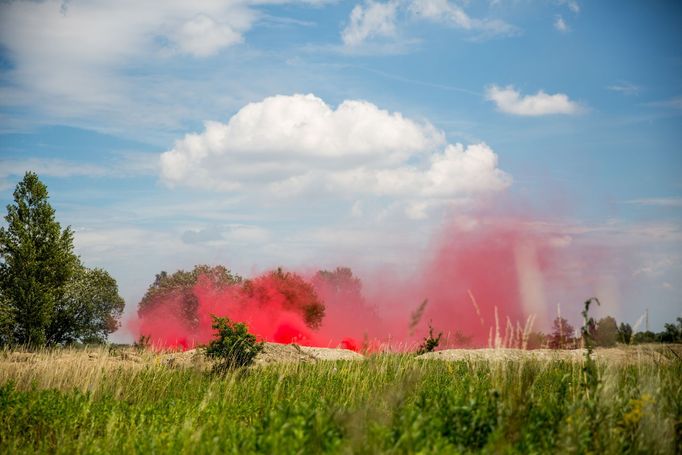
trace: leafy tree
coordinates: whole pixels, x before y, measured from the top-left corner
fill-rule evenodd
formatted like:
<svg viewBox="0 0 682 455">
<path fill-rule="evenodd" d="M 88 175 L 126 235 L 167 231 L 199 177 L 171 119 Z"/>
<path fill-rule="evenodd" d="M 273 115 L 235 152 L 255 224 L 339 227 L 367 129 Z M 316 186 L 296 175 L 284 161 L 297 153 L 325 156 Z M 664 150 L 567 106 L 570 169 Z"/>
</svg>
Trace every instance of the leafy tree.
<svg viewBox="0 0 682 455">
<path fill-rule="evenodd" d="M 159 304 L 170 302 L 178 308 L 188 326 L 194 328 L 198 323 L 198 300 L 194 292 L 195 287 L 200 279 L 204 279 L 214 287 L 220 289 L 241 283 L 242 279 L 223 266 L 196 265 L 191 271 L 180 270 L 170 275 L 164 271 L 156 275 L 154 283 L 150 286 L 140 302 L 138 308 L 139 317 L 143 317 Z"/>
<path fill-rule="evenodd" d="M 78 264 L 78 259 L 73 253 L 73 234 L 68 226 L 64 231 L 55 219 L 55 212 L 49 203 L 47 189 L 34 172 L 27 172 L 14 191 L 14 203 L 7 206 L 7 228 L 0 228 L 0 288 L 11 309 L 13 324 L 12 337 L 15 342 L 33 345 L 43 345 L 47 340 L 47 331 L 53 317 L 56 303 L 63 297 L 66 284 L 72 276 Z"/>
<path fill-rule="evenodd" d="M 575 347 L 576 342 L 574 335 L 575 330 L 573 326 L 571 326 L 565 318 L 557 317 L 553 322 L 552 332 L 548 338 L 548 346 L 553 349 L 570 349 Z"/>
<path fill-rule="evenodd" d="M 597 346 L 608 347 L 614 346 L 618 339 L 619 332 L 616 320 L 610 316 L 606 316 L 598 321 L 593 334 L 593 338 Z"/>
<path fill-rule="evenodd" d="M 618 341 L 625 344 L 630 344 L 631 340 L 632 340 L 633 330 L 630 324 L 625 323 L 621 323 L 618 330 Z"/>
<path fill-rule="evenodd" d="M 272 298 L 272 290 L 282 298 L 282 308 L 300 313 L 308 327 L 315 329 L 319 328 L 325 315 L 325 306 L 312 284 L 296 273 L 290 272 L 284 272 L 282 268 L 278 269 L 258 278 L 245 281 L 243 288 L 244 295 L 262 304 L 266 304 L 268 300 Z"/>
<path fill-rule="evenodd" d="M 81 266 L 74 276 L 66 285 L 64 295 L 57 303 L 54 316 L 47 330 L 47 338 L 50 343 L 61 344 L 74 342 L 97 343 L 104 342 L 109 334 L 118 329 L 119 323 L 124 307 L 124 301 L 119 295 L 116 281 L 105 271 L 97 268 L 91 270 Z"/>
<path fill-rule="evenodd" d="M 682 317 L 677 317 L 677 324 L 672 324 L 668 323 L 664 324 L 665 330 L 658 335 L 659 341 L 665 343 L 682 343 Z"/>
<path fill-rule="evenodd" d="M 216 331 L 216 338 L 210 342 L 206 349 L 206 353 L 207 357 L 220 360 L 213 369 L 217 371 L 221 371 L 250 365 L 258 354 L 263 350 L 264 343 L 258 342 L 255 336 L 249 333 L 247 325 L 243 323 L 236 323 L 227 318 L 218 317 L 212 316 L 213 320 L 213 327 Z"/>
</svg>

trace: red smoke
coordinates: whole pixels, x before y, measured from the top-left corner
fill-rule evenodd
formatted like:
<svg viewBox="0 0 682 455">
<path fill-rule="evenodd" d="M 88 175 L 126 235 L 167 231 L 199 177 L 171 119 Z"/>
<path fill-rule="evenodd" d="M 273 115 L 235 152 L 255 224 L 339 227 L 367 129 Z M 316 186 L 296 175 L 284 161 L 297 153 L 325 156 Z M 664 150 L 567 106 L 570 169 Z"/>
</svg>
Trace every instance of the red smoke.
<svg viewBox="0 0 682 455">
<path fill-rule="evenodd" d="M 226 316 L 232 320 L 247 323 L 250 331 L 261 340 L 305 345 L 341 347 L 354 350 L 411 349 L 428 333 L 428 325 L 444 333 L 443 344 L 451 346 L 484 346 L 500 340 L 509 327 L 523 326 L 531 313 L 541 313 L 544 309 L 542 286 L 544 278 L 553 266 L 556 251 L 549 236 L 522 227 L 523 223 L 478 224 L 464 228 L 454 225 L 445 230 L 417 271 L 404 278 L 384 273 L 364 278 L 364 284 L 347 269 L 319 273 L 307 279 L 295 274 L 283 282 L 280 274 L 271 272 L 239 285 L 220 287 L 200 278 L 191 290 L 198 302 L 196 323 L 190 327 L 183 319 L 174 299 L 170 297 L 145 313 L 137 322 L 134 331 L 139 335 L 148 335 L 155 346 L 185 349 L 193 345 L 207 343 L 213 336 L 211 315 Z M 312 329 L 304 308 L 310 308 L 316 297 L 325 304 L 325 315 L 320 326 Z M 424 299 L 429 299 L 419 319 L 415 311 Z"/>
</svg>

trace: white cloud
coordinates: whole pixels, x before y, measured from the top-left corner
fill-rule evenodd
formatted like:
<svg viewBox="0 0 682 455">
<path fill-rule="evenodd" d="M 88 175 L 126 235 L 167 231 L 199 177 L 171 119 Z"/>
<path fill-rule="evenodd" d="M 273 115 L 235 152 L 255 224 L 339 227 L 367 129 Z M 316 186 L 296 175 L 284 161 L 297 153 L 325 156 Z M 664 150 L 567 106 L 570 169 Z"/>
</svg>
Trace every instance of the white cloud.
<svg viewBox="0 0 682 455">
<path fill-rule="evenodd" d="M 446 0 L 410 0 L 408 7 L 409 11 L 413 17 L 446 24 L 461 29 L 479 32 L 485 37 L 494 36 L 514 35 L 520 33 L 518 28 L 498 19 L 479 19 L 470 17 L 462 8 Z"/>
<path fill-rule="evenodd" d="M 508 86 L 503 88 L 493 85 L 486 89 L 486 98 L 495 103 L 500 111 L 510 114 L 524 116 L 539 116 L 557 114 L 579 114 L 582 110 L 581 106 L 577 103 L 569 99 L 567 95 L 561 93 L 553 94 L 548 94 L 541 90 L 537 94 L 523 96 L 512 86 Z"/>
<path fill-rule="evenodd" d="M 384 3 L 379 3 L 369 0 L 364 7 L 361 5 L 356 5 L 351 12 L 348 24 L 341 33 L 344 44 L 348 46 L 356 46 L 362 43 L 369 38 L 394 36 L 396 31 L 395 21 L 398 4 L 395 0 Z"/>
<path fill-rule="evenodd" d="M 366 101 L 346 100 L 334 110 L 315 95 L 270 96 L 260 102 L 246 105 L 226 123 L 206 122 L 203 133 L 187 135 L 161 156 L 161 174 L 163 181 L 172 186 L 179 185 L 244 194 L 262 193 L 268 197 L 293 198 L 302 193 L 330 197 L 350 198 L 356 201 L 354 214 L 360 213 L 361 198 L 386 198 L 403 204 L 409 215 L 418 219 L 427 209 L 455 199 L 503 190 L 511 183 L 511 178 L 498 168 L 497 156 L 486 144 L 445 144 L 444 134 L 428 123 L 421 123 L 406 118 L 399 113 L 390 113 Z"/>
<path fill-rule="evenodd" d="M 121 0 L 114 2 L 106 0 L 47 0 L 0 2 L 0 44 L 11 66 L 2 72 L 5 83 L 0 88 L 0 105 L 10 107 L 28 107 L 44 116 L 47 122 L 86 126 L 106 124 L 110 128 L 129 130 L 145 123 L 176 130 L 183 119 L 195 118 L 195 111 L 204 108 L 186 100 L 197 98 L 193 94 L 209 85 L 215 90 L 214 76 L 207 75 L 205 79 L 184 83 L 183 76 L 166 70 L 174 58 L 189 57 L 197 65 L 204 64 L 200 60 L 213 56 L 245 40 L 245 35 L 261 17 L 261 4 L 287 2 L 274 0 Z M 235 83 L 222 77 L 221 86 Z M 306 3 L 323 3 L 314 0 Z M 232 93 L 244 93 L 244 89 Z"/>
<path fill-rule="evenodd" d="M 447 0 L 390 0 L 384 3 L 367 0 L 364 6 L 360 4 L 356 5 L 351 12 L 348 25 L 342 30 L 341 34 L 344 44 L 349 47 L 355 47 L 377 38 L 395 38 L 398 34 L 399 23 L 398 19 L 406 13 L 413 19 L 422 20 L 439 23 L 474 33 L 477 39 L 499 36 L 507 36 L 519 34 L 519 28 L 498 19 L 484 19 L 472 18 L 460 7 Z"/>
<path fill-rule="evenodd" d="M 558 15 L 555 20 L 553 25 L 555 29 L 563 33 L 567 33 L 570 29 L 569 27 L 561 15 Z"/>
<path fill-rule="evenodd" d="M 199 57 L 205 57 L 213 55 L 222 49 L 231 45 L 242 42 L 243 38 L 242 35 L 228 25 L 216 22 L 213 18 L 200 14 L 180 26 L 176 32 L 171 35 L 174 42 L 176 42 L 180 51 L 187 54 Z"/>
</svg>

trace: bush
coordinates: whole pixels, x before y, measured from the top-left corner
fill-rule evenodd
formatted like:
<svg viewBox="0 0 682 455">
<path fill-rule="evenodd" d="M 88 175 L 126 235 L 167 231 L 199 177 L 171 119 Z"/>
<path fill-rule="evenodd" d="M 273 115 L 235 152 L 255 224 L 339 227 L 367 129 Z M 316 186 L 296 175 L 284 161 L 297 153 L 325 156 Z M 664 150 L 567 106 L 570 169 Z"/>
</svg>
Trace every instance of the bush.
<svg viewBox="0 0 682 455">
<path fill-rule="evenodd" d="M 220 360 L 215 366 L 215 370 L 222 371 L 247 366 L 251 364 L 256 356 L 263 350 L 264 343 L 257 341 L 256 337 L 248 332 L 248 328 L 246 324 L 233 322 L 227 318 L 218 317 L 212 316 L 213 320 L 213 327 L 216 331 L 216 335 L 217 339 L 212 340 L 207 347 L 206 354 L 209 358 Z"/>
<path fill-rule="evenodd" d="M 419 355 L 434 351 L 436 347 L 440 344 L 440 341 L 442 337 L 442 332 L 439 332 L 435 338 L 433 332 L 433 327 L 429 323 L 429 335 L 423 339 L 423 341 L 419 347 L 416 354 Z"/>
</svg>

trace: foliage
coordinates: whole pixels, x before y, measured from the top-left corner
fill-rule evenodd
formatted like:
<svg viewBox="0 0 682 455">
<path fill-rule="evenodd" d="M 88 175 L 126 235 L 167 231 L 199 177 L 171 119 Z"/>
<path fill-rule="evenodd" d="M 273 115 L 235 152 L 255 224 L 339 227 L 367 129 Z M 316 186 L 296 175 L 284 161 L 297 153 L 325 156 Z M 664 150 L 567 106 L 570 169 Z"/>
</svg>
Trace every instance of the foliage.
<svg viewBox="0 0 682 455">
<path fill-rule="evenodd" d="M 173 302 L 189 327 L 196 327 L 198 320 L 197 310 L 198 306 L 198 300 L 195 294 L 194 289 L 200 278 L 206 280 L 215 288 L 219 289 L 242 283 L 242 278 L 223 266 L 195 265 L 192 271 L 179 270 L 172 274 L 163 271 L 156 275 L 155 279 L 146 292 L 138 306 L 138 313 L 141 317 L 161 303 Z"/>
<path fill-rule="evenodd" d="M 243 323 L 236 323 L 231 321 L 227 318 L 217 317 L 213 316 L 213 323 L 212 327 L 216 330 L 216 338 L 210 342 L 206 349 L 206 354 L 209 358 L 218 359 L 219 363 L 216 365 L 216 369 L 220 371 L 247 366 L 251 364 L 259 352 L 263 350 L 264 343 L 258 342 L 255 336 L 249 333 L 247 325 Z"/>
<path fill-rule="evenodd" d="M 322 270 L 318 271 L 316 275 L 313 279 L 313 284 L 323 282 L 337 293 L 342 293 L 351 295 L 354 297 L 360 297 L 362 285 L 360 279 L 354 276 L 352 270 L 347 267 L 338 267 L 332 271 Z"/>
<path fill-rule="evenodd" d="M 576 331 L 573 327 L 565 318 L 558 317 L 553 321 L 552 332 L 548 337 L 548 346 L 552 349 L 570 349 L 575 348 L 576 341 L 573 335 Z"/>
<path fill-rule="evenodd" d="M 619 332 L 618 325 L 615 319 L 609 315 L 597 321 L 593 335 L 594 341 L 596 346 L 607 347 L 611 347 L 615 345 L 619 337 Z"/>
<path fill-rule="evenodd" d="M 14 203 L 7 206 L 7 228 L 0 228 L 0 286 L 3 296 L 10 305 L 13 318 L 12 341 L 23 344 L 41 345 L 48 341 L 48 328 L 54 317 L 55 308 L 63 297 L 66 286 L 79 265 L 78 259 L 73 253 L 73 232 L 67 227 L 63 232 L 60 225 L 55 219 L 55 212 L 49 203 L 47 188 L 34 172 L 27 172 L 22 181 L 18 183 L 14 192 Z"/>
<path fill-rule="evenodd" d="M 540 331 L 533 331 L 528 334 L 526 345 L 526 349 L 538 349 L 545 348 L 548 344 L 548 336 Z"/>
<path fill-rule="evenodd" d="M 583 378 L 586 395 L 589 401 L 591 393 L 593 395 L 599 380 L 599 376 L 592 358 L 592 354 L 594 345 L 594 333 L 596 333 L 596 324 L 594 320 L 589 314 L 589 308 L 593 302 L 600 306 L 600 301 L 595 297 L 591 297 L 584 302 L 584 309 L 581 313 L 583 317 L 583 325 L 581 329 L 582 342 L 585 349 L 585 355 L 583 365 Z M 590 411 L 594 410 L 590 407 Z M 613 322 L 615 326 L 615 319 Z"/>
<path fill-rule="evenodd" d="M 643 332 L 637 332 L 633 335 L 632 340 L 633 343 L 638 344 L 650 343 L 654 343 L 659 341 L 656 333 L 649 331 L 645 331 Z"/>
<path fill-rule="evenodd" d="M 284 309 L 297 312 L 301 314 L 307 326 L 314 329 L 319 328 L 325 315 L 325 306 L 312 284 L 296 273 L 290 272 L 284 272 L 281 267 L 261 277 L 251 280 L 245 280 L 243 287 L 243 292 L 248 297 L 264 304 L 272 297 L 272 290 L 282 297 L 282 305 Z"/>
<path fill-rule="evenodd" d="M 682 317 L 677 317 L 677 324 L 673 324 L 667 323 L 664 325 L 665 329 L 658 337 L 661 342 L 668 343 L 682 343 Z"/>
<path fill-rule="evenodd" d="M 618 342 L 625 344 L 630 344 L 632 339 L 633 331 L 632 327 L 627 323 L 621 323 L 618 329 Z"/>
<path fill-rule="evenodd" d="M 60 344 L 77 342 L 90 343 L 100 343 L 105 341 L 108 335 L 118 329 L 119 323 L 124 307 L 124 302 L 118 293 L 118 287 L 116 281 L 105 271 L 99 268 L 89 269 L 80 266 L 74 276 L 66 285 L 63 297 L 56 304 L 54 316 L 47 330 L 47 341 L 52 344 Z"/>
<path fill-rule="evenodd" d="M 62 231 L 60 224 L 55 219 L 55 212 L 49 203 L 47 189 L 35 173 L 27 172 L 14 191 L 14 203 L 7 207 L 7 228 L 0 228 L 0 334 L 0 344 L 16 343 L 37 346 L 45 344 L 62 344 L 74 342 L 103 342 L 108 334 L 118 329 L 118 321 L 123 311 L 124 303 L 118 292 L 116 282 L 105 270 L 84 268 L 73 251 L 73 235 L 69 227 Z"/>
<path fill-rule="evenodd" d="M 682 343 L 682 317 L 677 317 L 677 323 L 666 323 L 664 331 L 656 333 L 651 331 L 638 332 L 632 335 L 632 343 L 638 344 L 649 343 Z"/>
<path fill-rule="evenodd" d="M 0 347 L 8 344 L 13 341 L 14 315 L 13 308 L 9 300 L 3 293 L 0 288 Z"/>
<path fill-rule="evenodd" d="M 161 362 L 151 362 L 146 368 L 111 368 L 101 375 L 102 361 L 51 362 L 55 367 L 36 371 L 20 370 L 20 363 L 0 370 L 0 453 L 167 453 L 186 454 L 231 453 L 574 453 L 640 453 L 669 454 L 682 453 L 682 435 L 676 430 L 682 417 L 682 362 L 646 362 L 632 355 L 634 363 L 615 363 L 601 368 L 604 382 L 597 401 L 588 401 L 582 392 L 581 371 L 574 363 L 555 360 L 490 361 L 476 360 L 451 362 L 432 360 L 427 362 L 404 355 L 378 355 L 361 362 L 320 362 L 304 364 L 274 364 L 239 375 L 207 375 L 194 369 L 168 368 Z M 82 353 L 106 355 L 106 350 Z M 585 412 L 593 402 L 594 413 Z"/>
<path fill-rule="evenodd" d="M 439 332 L 437 336 L 434 336 L 433 332 L 433 328 L 431 324 L 429 324 L 429 335 L 423 339 L 422 343 L 418 347 L 416 354 L 419 355 L 430 352 L 433 352 L 440 343 L 442 336 L 442 332 Z"/>
</svg>

